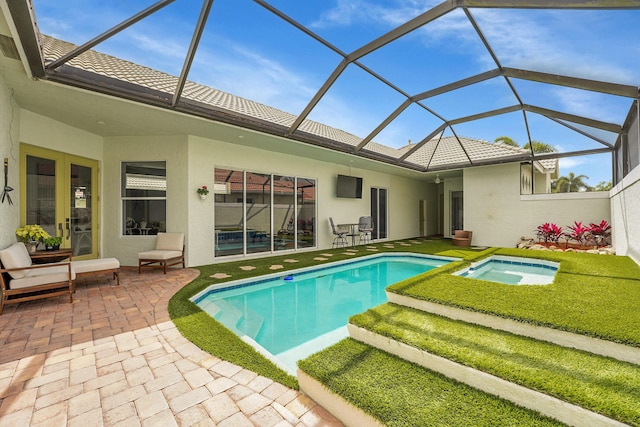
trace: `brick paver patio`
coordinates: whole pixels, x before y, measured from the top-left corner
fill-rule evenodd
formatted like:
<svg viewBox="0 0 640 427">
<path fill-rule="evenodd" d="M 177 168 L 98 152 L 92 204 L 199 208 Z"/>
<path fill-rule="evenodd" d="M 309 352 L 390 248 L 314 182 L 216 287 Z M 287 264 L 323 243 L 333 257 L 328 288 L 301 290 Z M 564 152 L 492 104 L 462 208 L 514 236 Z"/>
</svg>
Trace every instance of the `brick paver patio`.
<svg viewBox="0 0 640 427">
<path fill-rule="evenodd" d="M 139 276 L 133 269 L 122 268 L 120 286 L 114 286 L 105 276 L 79 281 L 72 305 L 63 296 L 7 306 L 0 320 L 0 426 L 146 426 L 297 426 L 341 426 L 340 422 L 303 394 L 204 352 L 184 338 L 169 319 L 166 305 L 173 294 L 199 274 L 195 269 L 171 270 L 166 276 L 160 272 L 145 272 Z"/>
</svg>

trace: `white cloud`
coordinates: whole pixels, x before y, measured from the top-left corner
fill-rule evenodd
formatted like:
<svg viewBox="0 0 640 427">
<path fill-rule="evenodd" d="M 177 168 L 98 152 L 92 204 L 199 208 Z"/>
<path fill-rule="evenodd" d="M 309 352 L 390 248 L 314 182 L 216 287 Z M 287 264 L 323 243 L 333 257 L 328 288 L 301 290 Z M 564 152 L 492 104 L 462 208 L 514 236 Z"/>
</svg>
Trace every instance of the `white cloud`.
<svg viewBox="0 0 640 427">
<path fill-rule="evenodd" d="M 617 114 L 613 114 L 606 101 L 603 100 L 604 95 L 596 93 L 568 88 L 562 87 L 555 87 L 550 93 L 562 106 L 561 110 L 574 114 L 577 114 L 599 120 L 615 122 L 624 118 Z"/>
<path fill-rule="evenodd" d="M 556 35 L 560 27 L 568 24 L 562 19 L 564 15 L 555 11 L 542 12 L 535 14 L 524 11 L 482 10 L 473 10 L 472 12 L 479 22 L 483 32 L 504 66 L 515 66 L 520 68 L 599 80 L 622 82 L 631 81 L 632 71 L 608 61 L 604 61 L 600 51 L 590 49 L 585 45 L 589 42 L 585 37 L 597 37 L 595 33 L 580 34 L 573 28 L 563 28 L 566 38 L 559 39 Z M 609 37 L 607 34 L 601 34 L 599 40 Z M 616 43 L 615 37 L 610 37 L 612 43 Z M 588 28 L 589 24 L 583 22 L 583 26 Z"/>
<path fill-rule="evenodd" d="M 327 10 L 314 22 L 310 26 L 313 28 L 323 28 L 339 26 L 346 26 L 355 24 L 378 25 L 389 27 L 397 26 L 437 5 L 440 2 L 431 0 L 396 1 L 393 5 L 386 7 L 364 0 L 338 0 L 336 6 Z"/>
<path fill-rule="evenodd" d="M 268 55 L 268 52 L 258 52 L 246 46 L 227 40 L 222 43 L 225 47 L 224 60 L 219 56 L 215 56 L 207 50 L 200 51 L 196 57 L 189 79 L 239 96 L 274 107 L 293 114 L 298 114 L 307 104 L 317 89 L 314 85 L 313 79 L 299 72 L 291 70 Z"/>
<path fill-rule="evenodd" d="M 69 39 L 68 34 L 72 28 L 66 20 L 65 20 L 46 17 L 39 21 L 39 26 L 41 29 L 46 29 L 46 34 L 52 37 L 63 39 L 66 37 Z"/>
</svg>

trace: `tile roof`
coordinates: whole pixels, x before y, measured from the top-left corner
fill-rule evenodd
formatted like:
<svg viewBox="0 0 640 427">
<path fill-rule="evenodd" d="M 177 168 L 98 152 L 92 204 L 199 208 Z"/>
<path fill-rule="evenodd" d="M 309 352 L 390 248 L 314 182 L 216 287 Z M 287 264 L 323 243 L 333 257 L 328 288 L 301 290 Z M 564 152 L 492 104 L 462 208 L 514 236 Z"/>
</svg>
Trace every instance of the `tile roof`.
<svg viewBox="0 0 640 427">
<path fill-rule="evenodd" d="M 471 138 L 448 136 L 440 139 L 434 138 L 408 157 L 406 161 L 427 168 L 441 167 L 452 165 L 459 167 L 478 161 L 527 155 L 528 151 L 520 148 Z M 178 83 L 178 77 L 174 76 L 125 60 L 91 50 L 69 60 L 66 65 L 131 84 L 172 95 Z M 186 81 L 181 98 L 194 101 L 237 114 L 243 115 L 280 126 L 289 127 L 294 123 L 296 116 L 278 109 L 215 89 L 195 82 Z M 310 120 L 305 119 L 299 127 L 300 131 L 354 147 L 361 142 L 362 138 L 341 130 Z M 50 63 L 76 48 L 73 44 L 44 35 L 42 41 L 45 63 Z M 414 146 L 409 145 L 397 149 L 371 141 L 362 150 L 379 154 L 391 158 L 399 158 Z M 552 159 L 539 162 L 544 169 L 553 168 L 558 162 Z"/>
</svg>

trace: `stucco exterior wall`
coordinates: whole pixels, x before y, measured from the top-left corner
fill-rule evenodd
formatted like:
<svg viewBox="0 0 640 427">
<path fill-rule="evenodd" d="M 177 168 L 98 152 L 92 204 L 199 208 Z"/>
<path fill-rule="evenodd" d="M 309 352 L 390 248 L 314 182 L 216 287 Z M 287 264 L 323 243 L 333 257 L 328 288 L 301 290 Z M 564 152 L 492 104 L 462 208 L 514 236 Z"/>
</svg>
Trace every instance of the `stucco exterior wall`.
<svg viewBox="0 0 640 427">
<path fill-rule="evenodd" d="M 8 158 L 8 185 L 15 189 L 9 193 L 14 205 L 10 205 L 7 198 L 4 203 L 0 203 L 0 248 L 4 248 L 16 242 L 15 231 L 19 226 L 20 210 L 19 185 L 19 152 L 20 110 L 12 96 L 10 91 L 6 86 L 2 75 L 0 75 L 0 164 L 3 175 L 4 159 Z M 4 187 L 4 175 L 0 184 Z"/>
<path fill-rule="evenodd" d="M 173 136 L 151 137 L 105 137 L 105 146 L 103 176 L 103 220 L 102 224 L 104 256 L 117 257 L 122 265 L 137 265 L 137 253 L 155 248 L 155 236 L 122 235 L 122 210 L 120 176 L 122 162 L 133 161 L 166 161 L 167 185 L 167 209 L 166 216 L 168 232 L 183 232 L 188 239 L 189 207 L 190 195 L 187 191 L 190 172 L 188 152 L 188 138 L 184 136 Z M 187 247 L 187 257 L 189 252 Z"/>
<path fill-rule="evenodd" d="M 191 266 L 207 264 L 218 261 L 229 261 L 232 257 L 214 258 L 214 198 L 212 193 L 206 200 L 201 200 L 195 190 L 204 184 L 213 189 L 215 167 L 226 168 L 269 174 L 274 173 L 315 179 L 317 195 L 317 248 L 330 247 L 333 239 L 328 220 L 331 215 L 337 223 L 357 222 L 360 215 L 368 215 L 370 211 L 370 186 L 389 189 L 388 197 L 389 239 L 397 239 L 417 236 L 419 231 L 418 212 L 418 200 L 425 197 L 423 183 L 417 180 L 360 169 L 320 161 L 192 136 L 172 136 L 168 137 L 129 137 L 105 138 L 104 169 L 104 214 L 103 218 L 104 256 L 116 256 L 123 265 L 137 265 L 137 253 L 152 248 L 155 241 L 153 236 L 121 236 L 120 165 L 122 161 L 163 160 L 167 162 L 167 230 L 185 232 L 187 263 Z M 339 199 L 335 197 L 335 180 L 338 173 L 363 177 L 363 199 Z"/>
<path fill-rule="evenodd" d="M 22 109 L 20 116 L 20 142 L 25 143 L 79 156 L 100 161 L 103 155 L 103 138 L 99 136 L 73 127 L 44 116 Z"/>
<path fill-rule="evenodd" d="M 574 221 L 580 221 L 584 223 L 599 222 L 604 219 L 611 222 L 610 200 L 607 192 L 571 193 L 520 196 L 519 184 L 520 166 L 517 163 L 464 169 L 464 206 L 465 228 L 473 232 L 473 245 L 514 247 L 521 236 L 535 237 L 535 228 L 547 221 L 561 226 L 573 225 Z"/>
<path fill-rule="evenodd" d="M 640 166 L 635 166 L 611 191 L 611 209 L 614 246 L 618 254 L 630 256 L 636 263 L 640 264 Z M 638 155 L 640 144 L 640 120 L 637 115 L 632 124 L 628 135 L 629 153 L 629 164 L 631 168 L 639 163 Z M 632 151 L 631 147 L 636 147 Z"/>
<path fill-rule="evenodd" d="M 316 228 L 317 249 L 331 247 L 333 236 L 331 232 L 328 218 L 332 216 L 336 223 L 348 223 L 357 222 L 359 217 L 370 213 L 370 187 L 376 187 L 388 189 L 388 239 L 396 239 L 414 237 L 419 234 L 419 217 L 418 200 L 425 197 L 425 190 L 423 182 L 399 176 L 391 175 L 280 153 L 192 136 L 189 139 L 189 183 L 187 188 L 189 208 L 189 240 L 186 245 L 191 248 L 198 248 L 198 253 L 190 252 L 189 263 L 193 265 L 200 265 L 218 261 L 229 260 L 233 257 L 213 258 L 213 241 L 214 219 L 213 196 L 202 202 L 194 190 L 204 184 L 213 189 L 213 170 L 217 167 L 269 174 L 273 173 L 315 179 L 317 203 Z M 336 174 L 359 176 L 363 178 L 363 199 L 344 199 L 335 197 Z"/>
<path fill-rule="evenodd" d="M 630 256 L 636 263 L 640 264 L 640 167 L 636 167 L 633 171 L 626 176 L 618 185 L 611 190 L 611 208 L 613 235 L 613 243 L 616 250 L 617 254 Z"/>
</svg>

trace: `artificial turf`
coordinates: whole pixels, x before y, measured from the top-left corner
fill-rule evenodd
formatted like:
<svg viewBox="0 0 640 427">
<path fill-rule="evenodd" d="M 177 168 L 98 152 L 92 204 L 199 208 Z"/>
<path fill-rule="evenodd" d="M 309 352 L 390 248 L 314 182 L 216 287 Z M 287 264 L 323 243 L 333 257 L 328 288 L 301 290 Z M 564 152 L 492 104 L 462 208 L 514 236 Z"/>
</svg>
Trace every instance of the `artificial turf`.
<svg viewBox="0 0 640 427">
<path fill-rule="evenodd" d="M 460 383 L 382 351 L 350 339 L 346 339 L 298 363 L 303 371 L 352 404 L 390 427 L 427 426 L 558 426 L 564 425 L 534 412 L 517 406 L 510 402 Z"/>
<path fill-rule="evenodd" d="M 637 314 L 640 307 L 640 267 L 628 257 L 612 256 L 584 253 L 537 251 L 500 248 L 494 254 L 544 259 L 559 262 L 561 266 L 552 285 L 515 286 L 447 274 L 456 266 L 435 271 L 430 275 L 421 275 L 390 286 L 389 291 L 410 297 L 481 312 L 612 341 L 640 348 L 640 318 Z"/>
<path fill-rule="evenodd" d="M 640 373 L 640 366 L 574 349 L 458 321 L 393 304 L 388 303 L 373 308 L 364 313 L 351 317 L 350 323 L 389 338 L 442 357 L 574 404 L 631 425 L 640 425 Z"/>
</svg>

